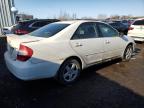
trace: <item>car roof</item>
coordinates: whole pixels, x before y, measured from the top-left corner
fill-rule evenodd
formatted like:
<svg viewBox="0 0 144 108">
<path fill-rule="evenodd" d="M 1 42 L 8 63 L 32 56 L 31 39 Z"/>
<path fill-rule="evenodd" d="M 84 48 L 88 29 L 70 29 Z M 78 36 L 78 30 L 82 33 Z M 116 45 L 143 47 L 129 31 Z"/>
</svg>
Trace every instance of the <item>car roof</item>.
<svg viewBox="0 0 144 108">
<path fill-rule="evenodd" d="M 115 20 L 112 22 L 121 22 L 121 20 Z"/>
<path fill-rule="evenodd" d="M 69 21 L 64 21 L 54 22 L 57 23 L 62 23 L 69 24 L 78 23 L 91 22 L 100 22 L 102 21 L 90 20 L 71 20 Z M 103 21 L 102 23 L 104 23 Z"/>
<path fill-rule="evenodd" d="M 33 20 L 28 20 L 18 21 L 21 23 L 25 22 L 29 22 L 42 21 L 50 21 L 48 22 L 55 21 L 61 21 L 57 19 L 31 19 Z"/>
<path fill-rule="evenodd" d="M 138 20 L 144 20 L 144 18 L 137 18 L 139 19 L 135 19 L 135 21 Z"/>
</svg>

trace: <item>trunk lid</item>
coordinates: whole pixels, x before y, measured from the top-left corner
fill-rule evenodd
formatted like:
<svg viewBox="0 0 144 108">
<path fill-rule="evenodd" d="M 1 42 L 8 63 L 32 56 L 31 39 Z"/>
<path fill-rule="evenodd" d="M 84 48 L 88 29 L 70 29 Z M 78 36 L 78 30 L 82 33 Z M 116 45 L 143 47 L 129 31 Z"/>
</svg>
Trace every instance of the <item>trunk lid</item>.
<svg viewBox="0 0 144 108">
<path fill-rule="evenodd" d="M 25 43 L 37 42 L 43 39 L 44 38 L 39 37 L 36 37 L 28 35 L 20 35 L 22 36 L 14 35 L 8 35 L 7 38 L 7 50 L 10 56 L 13 60 L 16 60 L 18 51 L 19 49 L 20 44 Z"/>
</svg>

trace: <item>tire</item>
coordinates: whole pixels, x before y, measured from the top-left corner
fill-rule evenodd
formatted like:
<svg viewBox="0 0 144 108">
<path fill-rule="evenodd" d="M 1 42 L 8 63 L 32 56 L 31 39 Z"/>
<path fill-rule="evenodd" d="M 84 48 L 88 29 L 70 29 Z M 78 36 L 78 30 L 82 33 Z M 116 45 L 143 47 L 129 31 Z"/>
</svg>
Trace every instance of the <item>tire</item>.
<svg viewBox="0 0 144 108">
<path fill-rule="evenodd" d="M 128 45 L 125 50 L 123 57 L 123 61 L 127 61 L 126 62 L 130 60 L 132 56 L 133 53 L 133 49 L 132 45 Z"/>
<path fill-rule="evenodd" d="M 73 59 L 69 59 L 65 61 L 60 68 L 58 74 L 58 80 L 61 84 L 66 85 L 68 85 L 76 81 L 78 78 L 80 74 L 81 70 L 81 66 L 79 62 L 77 60 Z"/>
</svg>

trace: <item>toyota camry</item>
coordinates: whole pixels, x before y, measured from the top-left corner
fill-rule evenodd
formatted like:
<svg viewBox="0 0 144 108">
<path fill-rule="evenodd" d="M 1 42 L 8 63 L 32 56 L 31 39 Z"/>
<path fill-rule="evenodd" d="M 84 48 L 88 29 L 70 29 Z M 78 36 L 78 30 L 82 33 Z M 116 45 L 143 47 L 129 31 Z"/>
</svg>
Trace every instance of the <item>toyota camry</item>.
<svg viewBox="0 0 144 108">
<path fill-rule="evenodd" d="M 121 58 L 126 61 L 130 60 L 134 50 L 135 44 L 132 38 L 124 35 L 124 36 L 119 35 L 116 29 L 105 23 L 96 21 L 78 20 L 72 21 L 64 21 L 52 23 L 45 26 L 29 34 L 21 36 L 13 35 L 7 37 L 7 50 L 5 53 L 5 61 L 8 68 L 17 78 L 24 80 L 31 80 L 45 78 L 49 78 L 53 77 L 63 84 L 69 84 L 77 80 L 82 70 L 83 69 L 98 63 L 100 63 L 117 58 Z"/>
</svg>

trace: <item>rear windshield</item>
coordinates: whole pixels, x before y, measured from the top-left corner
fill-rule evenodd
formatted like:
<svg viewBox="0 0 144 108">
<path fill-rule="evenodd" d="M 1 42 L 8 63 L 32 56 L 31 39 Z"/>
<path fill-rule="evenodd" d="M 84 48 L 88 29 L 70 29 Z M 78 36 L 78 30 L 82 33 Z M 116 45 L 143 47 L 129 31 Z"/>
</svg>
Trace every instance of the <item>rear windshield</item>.
<svg viewBox="0 0 144 108">
<path fill-rule="evenodd" d="M 144 20 L 138 20 L 134 22 L 133 25 L 144 25 Z"/>
<path fill-rule="evenodd" d="M 62 24 L 58 23 L 52 23 L 47 25 L 43 27 L 41 27 L 41 28 L 34 31 L 29 34 L 29 35 L 39 37 L 50 37 L 54 35 L 62 30 L 68 26 L 70 25 L 68 24 L 64 24 L 60 23 Z"/>
<path fill-rule="evenodd" d="M 14 26 L 14 29 L 21 29 L 28 26 L 28 25 L 32 23 L 33 22 L 27 21 L 23 22 L 20 22 Z"/>
</svg>

